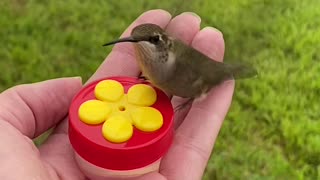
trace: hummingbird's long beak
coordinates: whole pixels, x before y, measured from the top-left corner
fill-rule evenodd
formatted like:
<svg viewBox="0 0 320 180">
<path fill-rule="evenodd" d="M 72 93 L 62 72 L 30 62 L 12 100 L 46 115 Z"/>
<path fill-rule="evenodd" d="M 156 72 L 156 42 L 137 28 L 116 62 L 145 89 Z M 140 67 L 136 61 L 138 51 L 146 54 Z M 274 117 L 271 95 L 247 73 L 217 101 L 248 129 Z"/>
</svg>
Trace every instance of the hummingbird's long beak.
<svg viewBox="0 0 320 180">
<path fill-rule="evenodd" d="M 112 45 L 117 43 L 126 42 L 137 42 L 145 40 L 143 39 L 136 39 L 130 36 L 131 37 L 127 37 L 121 38 L 117 40 L 110 42 L 109 42 L 105 44 L 103 44 L 103 46 L 107 46 Z"/>
</svg>

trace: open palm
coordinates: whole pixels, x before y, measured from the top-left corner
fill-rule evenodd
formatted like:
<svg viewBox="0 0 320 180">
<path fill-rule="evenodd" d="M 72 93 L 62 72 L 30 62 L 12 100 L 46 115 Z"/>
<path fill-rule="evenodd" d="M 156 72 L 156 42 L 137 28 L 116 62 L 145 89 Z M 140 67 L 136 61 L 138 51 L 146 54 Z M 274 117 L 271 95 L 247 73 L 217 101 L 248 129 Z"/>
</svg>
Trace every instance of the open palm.
<svg viewBox="0 0 320 180">
<path fill-rule="evenodd" d="M 69 106 L 74 95 L 79 91 L 82 86 L 80 78 L 62 78 L 33 84 L 17 86 L 7 90 L 0 94 L 0 172 L 0 179 L 63 179 L 70 180 L 87 179 L 81 171 L 75 162 L 72 148 L 68 139 L 67 114 Z M 211 90 L 206 99 L 194 102 L 191 107 L 186 108 L 175 115 L 175 126 L 176 130 L 173 145 L 163 159 L 159 171 L 142 176 L 134 179 L 183 179 L 188 180 L 201 179 L 223 120 L 231 103 L 234 86 L 234 81 L 229 81 Z M 171 19 L 171 15 L 163 10 L 152 10 L 143 14 L 129 26 L 122 36 L 128 36 L 135 25 L 146 23 L 153 23 L 165 28 L 169 34 L 180 39 L 215 60 L 222 61 L 224 52 L 224 42 L 222 34 L 213 28 L 205 28 L 200 31 L 200 18 L 191 13 L 184 13 Z M 113 50 L 88 82 L 108 76 L 126 76 L 139 77 L 140 71 L 135 60 L 133 48 L 130 43 L 122 43 L 115 46 Z M 55 127 L 54 132 L 45 143 L 37 148 L 31 140 L 52 127 Z M 183 102 L 180 98 L 173 96 L 172 103 L 176 106 Z"/>
</svg>

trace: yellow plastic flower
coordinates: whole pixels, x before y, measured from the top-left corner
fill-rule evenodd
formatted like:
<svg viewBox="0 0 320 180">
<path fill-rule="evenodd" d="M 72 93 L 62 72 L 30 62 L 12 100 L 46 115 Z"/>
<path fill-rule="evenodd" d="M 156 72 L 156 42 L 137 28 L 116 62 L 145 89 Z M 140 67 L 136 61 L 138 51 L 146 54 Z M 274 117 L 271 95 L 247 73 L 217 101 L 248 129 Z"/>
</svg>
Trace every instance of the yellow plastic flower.
<svg viewBox="0 0 320 180">
<path fill-rule="evenodd" d="M 118 82 L 114 80 L 105 80 L 98 83 L 95 88 L 94 92 L 96 99 L 87 101 L 82 104 L 79 109 L 79 117 L 82 122 L 91 125 L 97 125 L 103 123 L 102 130 L 103 137 L 113 143 L 121 143 L 130 139 L 133 134 L 133 126 L 138 129 L 145 132 L 152 132 L 161 128 L 163 124 L 163 118 L 161 113 L 156 108 L 150 107 L 157 101 L 157 95 L 154 89 L 150 86 L 143 84 L 138 84 L 131 86 L 126 95 L 124 92 L 124 87 Z"/>
</svg>

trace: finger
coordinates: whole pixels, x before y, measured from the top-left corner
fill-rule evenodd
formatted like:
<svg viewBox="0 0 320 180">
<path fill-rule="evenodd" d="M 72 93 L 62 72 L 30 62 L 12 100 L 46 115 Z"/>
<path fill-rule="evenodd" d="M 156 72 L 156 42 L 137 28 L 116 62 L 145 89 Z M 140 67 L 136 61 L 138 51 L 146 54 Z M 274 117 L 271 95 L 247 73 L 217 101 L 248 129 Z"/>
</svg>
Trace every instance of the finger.
<svg viewBox="0 0 320 180">
<path fill-rule="evenodd" d="M 196 34 L 192 42 L 192 47 L 196 49 L 206 55 L 210 58 L 217 61 L 222 61 L 224 56 L 224 49 L 225 51 L 224 41 L 222 33 L 218 30 L 214 28 L 210 27 L 206 27 Z M 181 124 L 189 110 L 191 106 L 186 106 L 186 107 L 178 111 L 176 111 L 175 116 L 175 128 L 176 128 Z M 181 97 L 173 96 L 172 101 L 173 107 L 176 107 L 180 105 L 186 101 L 184 98 L 179 98 Z"/>
<path fill-rule="evenodd" d="M 175 38 L 180 40 L 189 45 L 191 44 L 192 40 L 197 33 L 198 33 L 200 29 L 201 19 L 197 14 L 190 12 L 185 12 L 173 18 L 168 25 L 166 29 L 166 32 L 171 36 L 175 37 Z M 173 96 L 169 95 L 168 95 L 170 99 Z"/>
<path fill-rule="evenodd" d="M 55 125 L 64 118 L 67 114 L 69 106 L 74 95 L 82 87 L 81 79 L 77 77 L 78 78 L 64 78 L 46 81 L 33 84 L 20 85 L 7 90 L 0 94 L 0 119 L 8 122 L 22 133 L 30 138 L 33 138 L 39 135 Z"/>
<path fill-rule="evenodd" d="M 206 55 L 210 58 L 214 60 L 222 62 L 223 60 L 225 50 L 225 46 L 223 37 L 222 33 L 218 30 L 212 27 L 207 27 L 203 29 L 198 33 L 196 35 L 192 42 L 192 47 L 196 49 Z"/>
<path fill-rule="evenodd" d="M 60 180 L 61 179 L 84 179 L 84 175 L 81 171 L 76 163 L 74 152 L 74 150 L 70 144 L 69 137 L 68 139 L 68 134 L 64 133 L 58 133 L 54 132 L 49 138 L 46 142 L 39 147 L 40 154 L 43 161 L 47 162 L 47 163 L 51 168 L 55 170 L 56 174 L 58 174 Z"/>
<path fill-rule="evenodd" d="M 234 86 L 234 81 L 228 81 L 211 90 L 207 96 L 207 98 L 201 101 L 197 101 L 193 103 L 192 107 L 180 127 L 177 129 L 173 145 L 164 159 L 161 165 L 162 169 L 162 173 L 173 179 L 177 178 L 188 179 L 201 179 L 208 160 L 210 156 L 213 145 L 217 136 L 223 120 L 229 108 L 232 98 Z M 208 40 L 202 41 L 194 40 L 193 45 L 202 52 L 202 47 L 206 47 L 216 41 L 222 44 L 223 40 L 222 36 L 216 36 L 217 31 L 205 30 L 201 33 L 205 33 L 209 36 L 204 36 Z M 217 58 L 217 59 L 222 60 L 223 53 L 215 53 L 210 54 L 210 51 L 207 51 L 208 56 Z M 200 33 L 198 37 L 203 37 Z M 217 48 L 222 50 L 225 48 Z M 171 162 L 177 162 L 180 164 L 174 163 Z M 222 57 L 218 57 L 219 54 Z"/>
<path fill-rule="evenodd" d="M 131 76 L 135 77 L 139 75 L 140 71 L 135 59 L 134 49 L 131 43 L 120 43 L 114 46 L 112 51 L 90 79 L 88 82 L 90 82 L 103 77 L 114 76 Z M 138 25 L 145 23 L 151 23 L 156 24 L 163 28 L 167 26 L 172 16 L 167 12 L 163 10 L 151 10 L 144 13 L 133 22 L 125 31 L 120 37 L 125 37 L 130 35 L 132 29 Z"/>
<path fill-rule="evenodd" d="M 186 43 L 186 44 L 190 44 L 195 35 L 199 32 L 200 28 L 201 19 L 197 14 L 190 12 L 185 12 L 173 18 L 168 25 L 166 29 L 166 32 L 170 35 Z"/>
<path fill-rule="evenodd" d="M 43 163 L 39 157 L 39 153 L 37 149 L 33 143 L 31 139 L 23 135 L 11 124 L 4 120 L 0 119 L 0 135 L 1 139 L 0 144 L 0 157 L 1 161 L 0 166 L 0 179 L 53 179 L 55 173 L 51 173 L 52 171 L 48 170 L 44 163 Z"/>
<path fill-rule="evenodd" d="M 168 179 L 161 174 L 157 172 L 153 172 L 151 173 L 150 173 L 143 175 L 139 177 L 133 178 L 132 179 L 130 178 L 127 180 L 166 180 Z"/>
<path fill-rule="evenodd" d="M 161 165 L 162 169 L 161 173 L 174 179 L 178 178 L 187 179 L 201 179 L 208 160 L 210 156 L 213 146 L 224 118 L 230 105 L 232 97 L 234 85 L 233 81 L 229 81 L 211 91 L 206 99 L 201 102 L 195 102 L 187 115 L 185 120 L 177 130 L 173 144 L 165 158 L 163 160 Z"/>
</svg>

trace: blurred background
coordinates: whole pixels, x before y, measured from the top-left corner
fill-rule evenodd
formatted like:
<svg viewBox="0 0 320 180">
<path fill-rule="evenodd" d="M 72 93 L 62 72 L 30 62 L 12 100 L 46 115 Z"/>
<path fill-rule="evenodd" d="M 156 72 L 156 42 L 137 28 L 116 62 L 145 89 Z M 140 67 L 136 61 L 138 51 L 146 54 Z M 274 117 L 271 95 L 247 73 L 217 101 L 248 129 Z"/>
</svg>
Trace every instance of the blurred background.
<svg viewBox="0 0 320 180">
<path fill-rule="evenodd" d="M 203 180 L 224 179 L 320 179 L 320 106 L 318 102 L 320 93 L 320 17 L 320 0 L 314 0 L 267 0 L 243 0 L 171 1 L 167 2 L 159 1 L 133 1 L 129 0 L 117 1 L 95 1 L 73 0 L 57 1 L 51 0 L 0 0 L 0 92 L 12 86 L 23 83 L 29 83 L 66 76 L 82 76 L 85 82 L 108 54 L 112 47 L 101 47 L 103 43 L 117 38 L 128 25 L 142 13 L 147 10 L 157 8 L 163 8 L 176 15 L 184 11 L 194 11 L 202 17 L 202 27 L 213 26 L 223 31 L 226 44 L 226 50 L 225 61 L 243 61 L 255 65 L 259 72 L 259 78 L 241 81 L 237 82 L 234 98 L 230 111 L 223 125 L 204 176 Z"/>
</svg>

